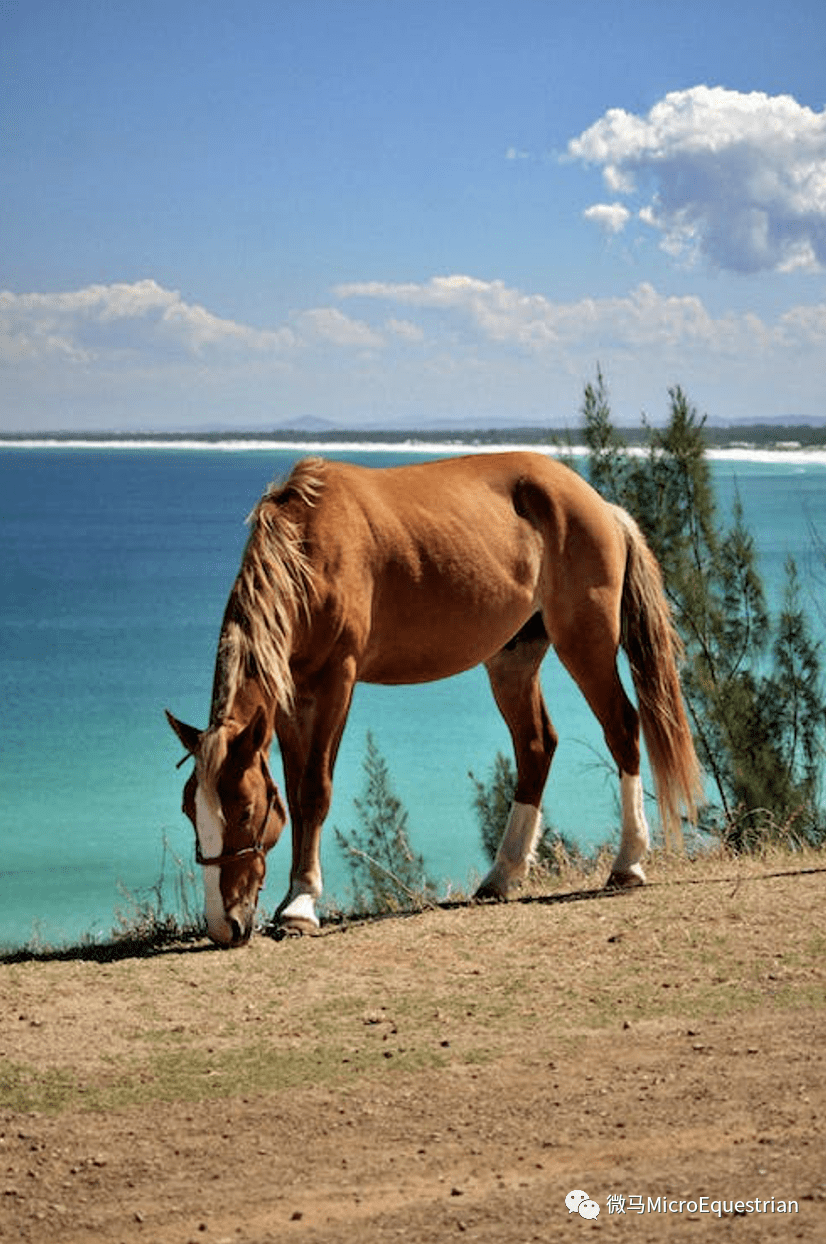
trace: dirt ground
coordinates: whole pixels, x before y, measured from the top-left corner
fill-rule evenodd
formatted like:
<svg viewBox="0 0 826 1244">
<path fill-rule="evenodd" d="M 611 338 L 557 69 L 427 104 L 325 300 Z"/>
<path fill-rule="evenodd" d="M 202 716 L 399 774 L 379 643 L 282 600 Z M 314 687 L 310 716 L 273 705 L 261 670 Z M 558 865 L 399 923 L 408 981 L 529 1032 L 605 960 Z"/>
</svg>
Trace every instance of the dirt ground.
<svg viewBox="0 0 826 1244">
<path fill-rule="evenodd" d="M 826 868 L 819 856 L 802 871 L 760 863 L 681 866 L 652 872 L 653 884 L 635 892 L 533 895 L 505 905 L 465 906 L 329 928 L 316 938 L 278 941 L 259 935 L 245 951 L 222 952 L 200 943 L 138 958 L 31 961 L 0 964 L 0 1239 L 53 1244 L 320 1244 L 403 1239 L 418 1244 L 455 1239 L 492 1242 L 617 1240 L 818 1241 L 826 1238 L 824 959 L 826 948 Z M 565 1205 L 572 1189 L 587 1193 L 600 1212 L 590 1220 Z"/>
</svg>

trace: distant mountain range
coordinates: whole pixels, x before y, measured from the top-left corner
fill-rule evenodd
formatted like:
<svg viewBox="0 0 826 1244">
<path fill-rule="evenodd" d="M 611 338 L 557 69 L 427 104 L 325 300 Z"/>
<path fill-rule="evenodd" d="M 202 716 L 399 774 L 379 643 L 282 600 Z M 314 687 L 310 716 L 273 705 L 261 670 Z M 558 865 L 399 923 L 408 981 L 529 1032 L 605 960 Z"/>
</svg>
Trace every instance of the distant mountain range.
<svg viewBox="0 0 826 1244">
<path fill-rule="evenodd" d="M 799 427 L 826 427 L 826 416 L 788 415 L 777 417 L 768 416 L 751 418 L 746 420 L 733 422 L 718 418 L 709 417 L 707 421 L 708 426 L 725 427 L 733 430 L 744 427 L 772 427 L 776 428 Z"/>
<path fill-rule="evenodd" d="M 202 440 L 206 441 L 281 440 L 300 444 L 313 441 L 327 442 L 332 445 L 361 440 L 379 441 L 390 445 L 409 441 L 448 440 L 461 444 L 554 444 L 573 445 L 582 443 L 582 430 L 579 421 L 567 425 L 552 421 L 522 425 L 489 419 L 455 418 L 432 418 L 419 423 L 388 427 L 375 420 L 354 426 L 321 417 L 308 416 L 267 426 L 227 427 L 212 426 L 182 430 L 63 430 L 48 432 L 0 432 L 1 441 L 161 441 Z M 727 422 L 719 418 L 709 418 L 705 425 L 706 440 L 713 446 L 752 444 L 760 448 L 799 442 L 802 447 L 826 447 L 826 416 L 789 415 L 777 418 L 759 417 L 749 421 Z M 648 428 L 639 422 L 632 426 L 616 425 L 616 431 L 627 444 L 639 445 L 648 443 Z"/>
<path fill-rule="evenodd" d="M 308 434 L 329 435 L 376 433 L 447 433 L 459 435 L 481 431 L 505 431 L 509 434 L 527 430 L 532 432 L 545 431 L 557 434 L 573 431 L 580 425 L 557 419 L 518 424 L 493 417 L 430 417 L 414 422 L 396 423 L 391 427 L 377 420 L 364 421 L 354 425 L 311 415 L 294 419 L 285 420 L 273 425 L 267 430 L 269 434 L 297 433 L 303 436 Z M 826 414 L 819 416 L 789 414 L 782 416 L 765 416 L 733 421 L 718 417 L 708 417 L 706 427 L 731 429 L 732 433 L 746 428 L 815 428 L 826 427 Z"/>
</svg>

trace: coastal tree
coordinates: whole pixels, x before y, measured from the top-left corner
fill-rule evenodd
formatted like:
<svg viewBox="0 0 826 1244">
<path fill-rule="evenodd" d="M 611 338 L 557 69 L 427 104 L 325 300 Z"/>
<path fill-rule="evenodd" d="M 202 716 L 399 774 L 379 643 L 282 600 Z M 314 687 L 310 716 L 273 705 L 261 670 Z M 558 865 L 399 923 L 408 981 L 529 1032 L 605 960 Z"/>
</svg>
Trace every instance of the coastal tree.
<svg viewBox="0 0 826 1244">
<path fill-rule="evenodd" d="M 436 888 L 427 876 L 423 856 L 413 850 L 409 840 L 407 811 L 393 789 L 387 763 L 379 750 L 372 733 L 368 731 L 363 765 L 364 783 L 362 794 L 353 800 L 359 826 L 346 833 L 335 826 L 335 838 L 344 854 L 349 869 L 355 907 L 361 911 L 387 912 L 423 906 L 436 899 Z"/>
<path fill-rule="evenodd" d="M 636 517 L 662 567 L 666 589 L 686 651 L 681 677 L 698 753 L 706 773 L 709 800 L 699 823 L 738 850 L 750 850 L 773 836 L 811 844 L 826 840 L 826 819 L 820 804 L 826 731 L 819 650 L 801 603 L 797 570 L 792 558 L 787 562 L 784 604 L 777 618 L 770 617 L 754 540 L 746 525 L 738 497 L 727 525 L 719 517 L 701 418 L 680 387 L 669 390 L 669 418 L 663 429 L 649 429 L 646 453 L 632 458 L 612 423 L 607 388 L 598 369 L 596 383 L 585 387 L 582 414 L 589 480 L 610 500 L 622 505 Z"/>
</svg>

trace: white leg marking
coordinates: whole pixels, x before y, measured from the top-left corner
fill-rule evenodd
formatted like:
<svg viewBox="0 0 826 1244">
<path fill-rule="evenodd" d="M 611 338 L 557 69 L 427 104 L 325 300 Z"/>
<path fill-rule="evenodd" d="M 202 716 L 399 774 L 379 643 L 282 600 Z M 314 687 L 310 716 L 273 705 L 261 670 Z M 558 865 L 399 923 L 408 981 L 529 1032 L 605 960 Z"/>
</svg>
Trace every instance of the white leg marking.
<svg viewBox="0 0 826 1244">
<path fill-rule="evenodd" d="M 642 783 L 640 776 L 621 773 L 622 832 L 620 847 L 612 868 L 612 875 L 634 877 L 640 882 L 645 882 L 645 875 L 641 863 L 649 848 L 649 831 L 644 811 Z"/>
<path fill-rule="evenodd" d="M 506 897 L 509 890 L 526 879 L 531 865 L 534 861 L 536 848 L 541 834 L 542 822 L 540 810 L 530 805 L 514 802 L 511 808 L 505 831 L 491 870 L 480 886 L 480 890 L 497 893 L 502 897 Z"/>
<path fill-rule="evenodd" d="M 320 897 L 321 887 L 312 887 L 299 883 L 293 883 L 284 904 L 279 910 L 279 916 L 282 922 L 298 922 L 307 923 L 318 928 L 320 923 L 315 910 L 315 900 Z"/>
<path fill-rule="evenodd" d="M 220 867 L 213 865 L 202 867 L 205 903 L 205 916 L 210 937 L 221 944 L 229 944 L 232 940 L 232 930 L 226 918 L 223 899 L 220 888 Z M 199 783 L 195 798 L 196 820 L 196 830 L 202 853 L 207 858 L 220 855 L 223 849 L 224 820 L 221 813 L 206 796 Z"/>
</svg>

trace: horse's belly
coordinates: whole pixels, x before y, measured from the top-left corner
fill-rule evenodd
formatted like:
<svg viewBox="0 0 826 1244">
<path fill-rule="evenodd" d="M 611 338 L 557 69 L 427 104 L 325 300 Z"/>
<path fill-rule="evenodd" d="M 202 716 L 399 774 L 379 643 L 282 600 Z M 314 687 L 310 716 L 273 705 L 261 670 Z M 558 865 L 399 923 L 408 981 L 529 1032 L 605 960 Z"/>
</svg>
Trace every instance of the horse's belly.
<svg viewBox="0 0 826 1244">
<path fill-rule="evenodd" d="M 374 628 L 360 664 L 359 679 L 364 682 L 390 684 L 409 684 L 439 680 L 462 672 L 488 660 L 512 638 L 534 612 L 535 605 L 528 593 L 520 593 L 494 610 L 487 607 L 440 606 L 436 601 L 430 607 L 410 609 L 404 616 Z"/>
</svg>

